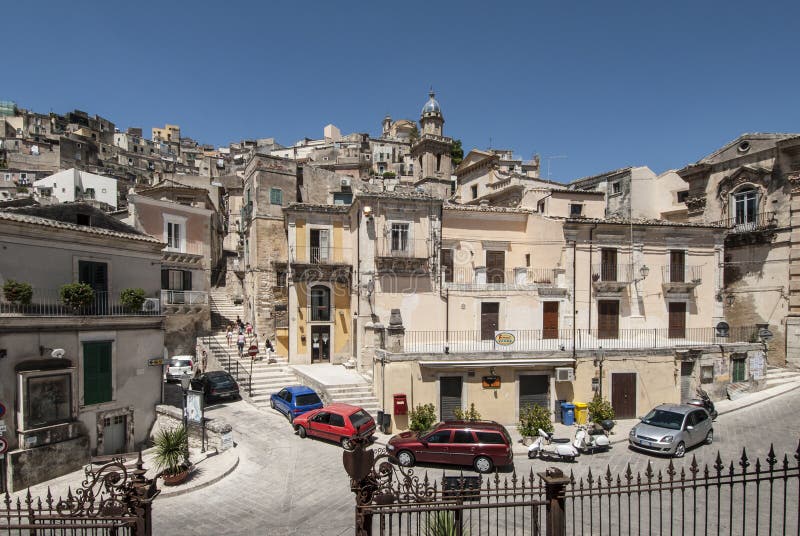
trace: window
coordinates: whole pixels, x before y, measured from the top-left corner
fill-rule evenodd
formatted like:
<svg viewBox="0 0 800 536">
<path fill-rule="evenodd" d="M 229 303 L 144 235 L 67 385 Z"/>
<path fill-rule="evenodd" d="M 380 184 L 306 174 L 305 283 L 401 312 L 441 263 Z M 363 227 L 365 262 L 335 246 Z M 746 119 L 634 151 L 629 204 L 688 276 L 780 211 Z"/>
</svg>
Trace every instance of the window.
<svg viewBox="0 0 800 536">
<path fill-rule="evenodd" d="M 713 383 L 713 366 L 700 366 L 700 376 L 701 384 L 708 384 Z"/>
<path fill-rule="evenodd" d="M 488 444 L 505 444 L 503 437 L 499 433 L 489 432 L 484 432 L 476 431 L 477 438 L 479 443 Z"/>
<path fill-rule="evenodd" d="M 581 204 L 571 203 L 570 206 L 570 217 L 574 218 L 581 217 L 582 217 L 582 213 L 583 205 Z"/>
<path fill-rule="evenodd" d="M 450 430 L 441 430 L 430 435 L 425 439 L 429 443 L 449 443 L 451 434 Z"/>
<path fill-rule="evenodd" d="M 353 194 L 348 192 L 334 192 L 333 197 L 334 205 L 348 205 L 352 203 Z"/>
<path fill-rule="evenodd" d="M 83 389 L 84 393 L 83 404 L 89 405 L 112 401 L 112 341 L 102 341 L 100 342 L 83 342 Z"/>
<path fill-rule="evenodd" d="M 270 203 L 274 205 L 282 205 L 283 201 L 282 190 L 277 188 L 270 188 Z"/>
<path fill-rule="evenodd" d="M 69 421 L 71 417 L 71 401 L 72 397 L 71 384 L 71 375 L 67 373 L 61 373 L 42 376 L 27 377 L 25 399 L 26 403 L 25 428 L 29 429 L 38 428 Z"/>
<path fill-rule="evenodd" d="M 344 425 L 345 425 L 343 416 L 336 414 L 331 413 L 329 422 L 330 426 L 344 427 Z"/>
<path fill-rule="evenodd" d="M 752 188 L 748 188 L 733 195 L 734 201 L 734 207 L 735 221 L 736 225 L 741 225 L 754 224 L 757 220 L 757 216 L 758 194 L 756 190 Z"/>
<path fill-rule="evenodd" d="M 470 444 L 475 442 L 472 435 L 472 432 L 468 430 L 455 430 L 454 433 L 453 443 Z"/>
<path fill-rule="evenodd" d="M 78 213 L 76 215 L 76 221 L 77 225 L 88 226 L 92 225 L 91 224 L 91 219 L 90 215 L 86 214 Z"/>
<path fill-rule="evenodd" d="M 443 281 L 448 283 L 453 282 L 453 272 L 454 268 L 453 263 L 453 249 L 442 249 L 441 254 L 441 265 Z"/>
<path fill-rule="evenodd" d="M 621 192 L 621 183 L 618 181 L 611 183 L 611 194 L 620 194 Z"/>
<path fill-rule="evenodd" d="M 179 223 L 171 222 L 166 222 L 167 232 L 167 247 L 172 250 L 181 250 L 181 226 Z"/>
<path fill-rule="evenodd" d="M 526 267 L 530 267 L 531 266 L 530 262 L 531 258 L 531 254 L 527 253 L 525 255 L 525 265 Z"/>
<path fill-rule="evenodd" d="M 95 192 L 94 188 L 86 188 L 84 194 L 85 192 L 85 196 L 90 199 L 95 199 Z"/>
<path fill-rule="evenodd" d="M 164 290 L 183 291 L 188 290 L 192 290 L 192 272 L 187 270 L 162 269 L 161 274 L 161 288 Z"/>
<path fill-rule="evenodd" d="M 685 282 L 686 265 L 685 264 L 686 250 L 670 250 L 669 281 L 675 283 L 681 283 Z"/>
<path fill-rule="evenodd" d="M 4 177 L 5 181 L 11 181 L 11 174 L 9 173 L 5 173 Z"/>
<path fill-rule="evenodd" d="M 471 191 L 472 199 L 476 199 L 478 196 L 478 185 L 472 185 L 471 187 Z"/>
<path fill-rule="evenodd" d="M 27 173 L 20 173 L 20 181 L 24 183 L 27 181 Z"/>
<path fill-rule="evenodd" d="M 682 191 L 678 191 L 677 194 L 677 202 L 680 203 L 684 203 L 688 200 L 689 196 L 689 192 L 688 190 L 684 190 Z"/>
<path fill-rule="evenodd" d="M 318 285 L 311 288 L 311 321 L 330 321 L 331 316 L 330 305 L 330 289 L 324 286 Z"/>
<path fill-rule="evenodd" d="M 394 252 L 404 252 L 409 250 L 409 231 L 410 225 L 407 223 L 392 223 L 391 228 L 391 250 Z"/>
<path fill-rule="evenodd" d="M 543 213 L 545 212 L 545 201 L 539 201 L 537 206 L 538 212 Z"/>
</svg>

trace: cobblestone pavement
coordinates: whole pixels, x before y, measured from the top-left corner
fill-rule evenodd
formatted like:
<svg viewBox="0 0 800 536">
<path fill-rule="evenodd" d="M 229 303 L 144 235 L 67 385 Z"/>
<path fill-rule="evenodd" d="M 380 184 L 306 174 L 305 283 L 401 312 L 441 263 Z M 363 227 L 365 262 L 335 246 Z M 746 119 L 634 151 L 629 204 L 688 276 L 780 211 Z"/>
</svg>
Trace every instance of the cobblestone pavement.
<svg viewBox="0 0 800 536">
<path fill-rule="evenodd" d="M 349 480 L 342 467 L 340 446 L 331 443 L 298 438 L 282 416 L 268 410 L 261 411 L 242 401 L 209 409 L 232 424 L 241 462 L 235 472 L 213 486 L 176 497 L 157 500 L 154 506 L 154 534 L 247 535 L 309 535 L 313 534 L 328 535 L 351 534 L 353 530 L 354 500 L 349 488 Z M 720 417 L 715 424 L 715 443 L 690 450 L 683 460 L 673 460 L 677 468 L 690 463 L 694 454 L 700 464 L 713 465 L 718 449 L 724 462 L 738 461 L 744 446 L 752 463 L 758 457 L 765 458 L 771 441 L 779 457 L 794 454 L 800 439 L 800 427 L 795 416 L 800 414 L 800 396 L 796 392 Z M 576 478 L 585 475 L 589 467 L 595 475 L 610 469 L 613 474 L 623 472 L 629 463 L 634 472 L 645 470 L 649 460 L 655 470 L 665 470 L 670 460 L 631 451 L 623 444 L 618 444 L 608 453 L 581 456 L 576 464 L 554 463 L 515 457 L 516 472 L 542 471 L 546 466 L 558 465 L 566 471 L 573 470 Z M 438 478 L 443 474 L 440 467 L 419 467 L 417 473 L 429 472 L 430 477 Z M 446 473 L 459 473 L 457 468 Z"/>
</svg>

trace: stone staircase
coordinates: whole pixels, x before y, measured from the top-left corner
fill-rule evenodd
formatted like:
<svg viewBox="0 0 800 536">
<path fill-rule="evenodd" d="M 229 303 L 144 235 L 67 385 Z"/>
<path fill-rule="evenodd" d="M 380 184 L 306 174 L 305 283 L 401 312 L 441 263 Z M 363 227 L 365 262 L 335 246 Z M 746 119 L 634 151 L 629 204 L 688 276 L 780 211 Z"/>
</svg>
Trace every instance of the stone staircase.
<svg viewBox="0 0 800 536">
<path fill-rule="evenodd" d="M 373 393 L 372 385 L 368 383 L 364 384 L 356 384 L 334 385 L 325 387 L 325 391 L 327 395 L 327 399 L 333 402 L 340 403 L 344 403 L 361 407 L 374 417 L 377 417 L 377 412 L 380 408 L 380 403 Z"/>
<path fill-rule="evenodd" d="M 796 383 L 800 386 L 800 371 L 768 365 L 767 369 L 765 389 L 790 383 Z"/>
<path fill-rule="evenodd" d="M 234 304 L 227 292 L 225 287 L 214 287 L 209 294 L 210 301 L 211 319 L 212 330 L 224 332 L 226 327 L 231 324 L 234 324 L 237 317 L 244 318 L 243 306 L 240 304 Z"/>
</svg>

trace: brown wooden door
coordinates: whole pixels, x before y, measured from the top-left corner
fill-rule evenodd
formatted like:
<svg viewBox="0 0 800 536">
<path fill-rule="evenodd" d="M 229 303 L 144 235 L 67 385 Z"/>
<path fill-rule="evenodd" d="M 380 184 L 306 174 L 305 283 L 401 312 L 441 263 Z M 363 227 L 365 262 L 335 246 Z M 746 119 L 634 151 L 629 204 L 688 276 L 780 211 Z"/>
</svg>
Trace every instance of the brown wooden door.
<svg viewBox="0 0 800 536">
<path fill-rule="evenodd" d="M 543 302 L 543 330 L 542 337 L 545 339 L 551 339 L 558 338 L 559 318 L 559 302 L 552 301 L 554 302 Z"/>
<path fill-rule="evenodd" d="M 601 251 L 601 280 L 614 282 L 617 281 L 617 250 L 610 248 L 603 248 Z"/>
<path fill-rule="evenodd" d="M 669 302 L 669 338 L 685 338 L 686 334 L 686 302 Z"/>
<path fill-rule="evenodd" d="M 636 417 L 636 373 L 612 373 L 612 397 L 611 402 L 617 419 L 627 419 Z"/>
<path fill-rule="evenodd" d="M 619 300 L 598 300 L 597 304 L 598 308 L 598 337 L 601 339 L 617 339 L 619 334 Z"/>
<path fill-rule="evenodd" d="M 505 251 L 486 251 L 486 258 L 487 280 L 488 283 L 497 283 L 501 284 L 505 282 Z"/>
<path fill-rule="evenodd" d="M 481 302 L 481 340 L 493 340 L 495 335 L 495 331 L 498 330 L 499 320 L 499 303 L 495 302 Z"/>
<path fill-rule="evenodd" d="M 685 252 L 681 250 L 679 251 L 670 251 L 670 282 L 677 283 L 685 282 Z"/>
</svg>

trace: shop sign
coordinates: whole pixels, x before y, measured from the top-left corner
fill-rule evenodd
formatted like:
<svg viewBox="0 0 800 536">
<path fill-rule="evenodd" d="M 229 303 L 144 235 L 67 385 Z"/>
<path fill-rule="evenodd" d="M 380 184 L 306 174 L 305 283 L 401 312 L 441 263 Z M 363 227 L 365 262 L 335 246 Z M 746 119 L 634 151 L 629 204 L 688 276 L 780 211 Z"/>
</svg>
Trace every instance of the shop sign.
<svg viewBox="0 0 800 536">
<path fill-rule="evenodd" d="M 516 333 L 512 331 L 496 331 L 494 339 L 496 344 L 500 346 L 509 347 L 513 345 L 516 341 Z"/>
<path fill-rule="evenodd" d="M 482 387 L 485 389 L 499 389 L 501 386 L 501 376 L 492 375 L 490 376 L 482 376 Z"/>
</svg>

